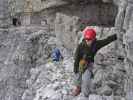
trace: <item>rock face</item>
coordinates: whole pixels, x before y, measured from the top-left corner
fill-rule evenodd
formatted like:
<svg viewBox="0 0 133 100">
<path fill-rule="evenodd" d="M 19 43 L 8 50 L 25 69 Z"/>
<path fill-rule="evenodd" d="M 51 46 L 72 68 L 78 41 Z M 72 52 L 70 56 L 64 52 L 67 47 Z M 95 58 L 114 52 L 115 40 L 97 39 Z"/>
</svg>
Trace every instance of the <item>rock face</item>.
<svg viewBox="0 0 133 100">
<path fill-rule="evenodd" d="M 36 65 L 37 64 L 42 61 L 44 64 L 46 59 L 49 57 L 51 49 L 52 49 L 50 45 L 46 45 L 48 40 L 50 36 L 50 34 L 47 34 L 47 31 L 42 30 L 41 27 L 31 27 L 27 28 L 23 27 L 18 27 L 20 28 L 11 28 L 6 31 L 5 28 L 0 34 L 0 52 L 0 77 L 0 96 L 1 100 L 21 100 L 23 93 L 28 87 L 26 81 L 30 76 L 30 69 L 35 67 Z M 40 29 L 39 30 L 39 31 L 36 30 Z M 31 33 L 33 32 L 34 34 Z M 42 42 L 43 40 L 43 44 Z M 39 45 L 39 49 L 38 47 Z"/>
<path fill-rule="evenodd" d="M 111 2 L 106 1 L 108 0 L 104 0 L 104 2 L 102 2 L 102 0 L 60 0 L 53 0 L 55 1 L 49 0 L 35 0 L 31 2 L 32 8 L 33 6 L 33 11 L 31 17 L 29 18 L 28 16 L 26 22 L 30 22 L 28 20 L 31 20 L 31 24 L 35 24 L 42 25 L 43 22 L 46 26 L 46 24 L 50 26 L 50 30 L 54 33 L 55 33 L 57 37 L 63 44 L 66 47 L 72 50 L 73 50 L 76 45 L 75 40 L 75 36 L 77 35 L 78 31 L 82 30 L 86 25 L 91 25 L 104 26 L 109 27 L 114 26 L 115 20 L 115 18 L 117 14 L 117 6 Z M 19 16 L 16 12 L 16 16 L 21 17 L 22 17 L 22 20 L 26 18 L 25 17 L 21 16 L 23 14 L 19 14 Z M 25 8 L 26 3 L 23 3 Z M 69 40 L 69 42 L 65 41 L 68 40 Z M 20 4 L 22 4 L 21 1 Z M 96 9 L 95 10 L 95 11 L 92 10 Z M 20 1 L 15 1 L 18 2 Z M 19 7 L 18 8 L 19 10 Z"/>
<path fill-rule="evenodd" d="M 8 0 L 0 0 L 0 27 L 7 27 L 9 24 L 9 15 L 8 10 L 9 12 L 8 7 Z"/>
<path fill-rule="evenodd" d="M 132 86 L 133 88 L 132 71 L 133 71 L 132 66 L 133 68 L 132 63 L 132 52 L 131 54 L 132 50 L 132 42 L 133 38 L 132 40 L 131 36 L 132 38 L 132 34 L 131 34 L 133 30 L 132 29 L 133 21 L 132 21 L 133 16 L 132 7 L 133 9 L 132 5 L 133 7 L 132 3 L 133 4 L 132 0 L 123 0 L 123 2 L 122 0 L 120 4 L 119 2 L 119 11 L 118 15 L 116 19 L 118 19 L 118 18 L 120 19 L 115 21 L 119 23 L 117 23 L 119 27 L 117 27 L 121 30 L 119 31 L 125 30 L 125 32 L 126 33 L 122 34 L 123 38 L 123 42 L 122 44 L 123 44 L 125 48 L 124 47 L 125 55 L 124 65 L 126 72 L 125 85 L 124 91 L 126 92 L 126 98 L 127 100 L 131 100 L 132 98 L 129 96 L 133 95 L 133 91 Z M 122 41 L 119 40 L 119 46 Z"/>
<path fill-rule="evenodd" d="M 126 80 L 125 87 L 126 85 L 125 89 L 127 94 L 126 96 L 128 100 L 129 100 L 133 99 L 129 96 L 133 95 L 133 88 L 132 90 L 133 86 L 133 82 L 132 77 L 133 77 L 132 70 L 133 72 L 132 66 L 133 68 L 132 64 L 133 62 L 132 58 L 133 58 L 132 52 L 133 48 L 132 50 L 133 45 L 131 45 L 133 41 L 132 37 L 131 39 L 132 35 L 131 33 L 133 32 L 132 27 L 133 29 L 133 11 L 130 9 L 133 9 L 133 2 L 130 0 L 128 0 L 128 5 L 126 9 L 125 19 L 124 23 L 126 32 L 126 34 L 124 34 L 124 40 L 126 55 L 125 64 L 125 68 L 127 73 L 127 77 L 128 77 Z"/>
<path fill-rule="evenodd" d="M 14 6 L 9 10 L 12 17 L 17 16 L 23 21 L 24 17 L 23 14 L 25 6 L 25 0 L 6 0 L 0 0 L 0 27 L 5 27 L 0 29 L 0 100 L 45 100 L 43 99 L 52 100 L 117 100 L 132 100 L 133 92 L 133 41 L 132 37 L 133 29 L 133 0 L 30 0 L 32 9 L 30 9 L 30 16 L 24 18 L 28 22 L 27 27 L 19 27 L 4 29 L 8 25 L 8 18 L 9 18 L 7 6 L 9 4 Z M 116 33 L 118 38 L 116 42 L 113 42 L 99 51 L 95 58 L 94 71 L 94 77 L 93 81 L 94 85 L 94 93 L 90 94 L 89 98 L 82 97 L 82 93 L 77 97 L 73 97 L 70 95 L 71 89 L 73 86 L 73 74 L 72 70 L 73 66 L 73 53 L 74 49 L 77 45 L 82 34 L 82 30 L 85 26 L 89 26 L 96 29 L 98 39 L 104 38 L 112 34 Z M 62 63 L 53 63 L 49 62 L 50 53 L 52 49 L 55 44 L 60 47 L 64 56 L 64 59 Z M 25 26 L 25 23 L 21 24 Z"/>
</svg>

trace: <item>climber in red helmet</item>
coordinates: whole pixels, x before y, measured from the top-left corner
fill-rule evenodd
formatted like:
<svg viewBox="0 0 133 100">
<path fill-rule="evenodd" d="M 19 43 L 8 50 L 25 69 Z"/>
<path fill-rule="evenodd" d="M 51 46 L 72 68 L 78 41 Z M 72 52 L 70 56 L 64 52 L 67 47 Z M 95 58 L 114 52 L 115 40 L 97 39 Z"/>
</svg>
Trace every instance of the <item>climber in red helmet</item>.
<svg viewBox="0 0 133 100">
<path fill-rule="evenodd" d="M 84 37 L 82 41 L 77 47 L 75 54 L 74 63 L 75 82 L 73 83 L 75 83 L 75 87 L 72 92 L 73 95 L 76 96 L 80 94 L 80 92 L 82 92 L 84 96 L 88 97 L 91 92 L 92 88 L 91 89 L 92 85 L 91 82 L 91 78 L 93 78 L 93 73 L 92 68 L 93 70 L 94 57 L 99 49 L 100 49 L 113 41 L 117 39 L 117 35 L 115 34 L 110 36 L 105 39 L 101 40 L 97 40 L 96 38 L 96 34 L 95 30 L 88 27 L 84 29 L 83 32 Z"/>
</svg>

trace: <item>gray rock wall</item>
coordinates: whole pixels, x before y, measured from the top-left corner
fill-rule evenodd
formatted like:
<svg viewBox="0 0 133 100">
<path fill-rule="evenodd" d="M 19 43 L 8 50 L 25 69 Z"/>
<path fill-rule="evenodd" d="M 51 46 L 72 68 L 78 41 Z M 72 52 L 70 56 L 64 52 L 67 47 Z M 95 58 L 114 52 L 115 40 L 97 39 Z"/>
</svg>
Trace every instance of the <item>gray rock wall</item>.
<svg viewBox="0 0 133 100">
<path fill-rule="evenodd" d="M 124 40 L 126 55 L 125 63 L 125 67 L 127 74 L 127 79 L 125 85 L 126 86 L 125 89 L 127 94 L 126 96 L 128 100 L 129 100 L 133 99 L 131 97 L 133 94 L 133 51 L 132 53 L 133 49 L 133 47 L 132 43 L 133 45 L 133 40 L 132 36 L 133 36 L 132 34 L 133 30 L 132 31 L 133 27 L 133 9 L 132 11 L 133 7 L 133 2 L 130 0 L 128 0 L 128 5 L 126 9 L 125 17 L 124 26 L 125 24 L 124 30 L 125 28 L 126 32 L 124 35 Z"/>
<path fill-rule="evenodd" d="M 133 72 L 132 66 L 133 68 L 132 61 L 132 53 L 133 49 L 132 42 L 133 38 L 132 40 L 132 35 L 133 29 L 132 31 L 133 26 L 132 28 L 133 22 L 133 7 L 132 3 L 133 4 L 132 0 L 119 0 L 122 2 L 120 3 L 119 4 L 119 12 L 116 19 L 116 27 L 120 30 L 117 32 L 121 33 L 121 32 L 124 34 L 121 34 L 122 35 L 119 39 L 118 44 L 119 46 L 120 42 L 121 42 L 124 48 L 123 48 L 125 53 L 124 56 L 125 54 L 124 59 L 125 57 L 124 63 L 124 67 L 126 71 L 126 76 L 124 80 L 125 80 L 124 89 L 125 94 L 126 92 L 126 99 L 128 100 L 132 100 L 131 96 L 133 95 L 133 82 L 132 77 L 133 79 L 132 70 Z M 126 30 L 123 32 L 121 31 Z M 120 35 L 119 33 L 119 37 Z M 123 41 L 120 41 L 121 40 Z"/>
<path fill-rule="evenodd" d="M 45 61 L 50 55 L 51 50 L 52 48 L 50 44 L 48 46 L 48 40 L 50 36 L 46 30 L 42 30 L 45 29 L 41 27 L 37 27 L 33 26 L 35 27 L 24 28 L 26 27 L 13 28 L 7 29 L 8 30 L 2 29 L 0 31 L 0 100 L 21 100 L 24 92 L 27 88 L 29 88 L 26 82 L 27 79 L 30 78 L 30 69 L 35 67 L 35 66 L 41 62 L 45 63 Z"/>
<path fill-rule="evenodd" d="M 34 11 L 31 17 L 31 24 L 35 24 L 39 25 L 50 26 L 47 30 L 52 33 L 56 34 L 57 38 L 60 42 L 63 45 L 69 50 L 73 51 L 77 44 L 76 40 L 78 33 L 78 31 L 82 30 L 85 26 L 93 26 L 91 25 L 102 26 L 100 27 L 92 27 L 96 29 L 98 38 L 103 38 L 113 33 L 117 33 L 118 39 L 117 41 L 100 50 L 95 64 L 95 71 L 94 69 L 95 75 L 94 82 L 97 86 L 97 90 L 98 94 L 105 95 L 112 95 L 124 96 L 128 100 L 132 100 L 133 90 L 133 41 L 132 37 L 133 29 L 133 1 L 131 0 L 98 0 L 82 0 L 84 1 L 78 0 L 72 0 L 66 1 L 58 0 L 52 1 L 54 0 L 46 0 L 41 2 L 38 0 L 34 0 L 36 1 L 32 1 Z M 45 42 L 47 42 L 47 35 L 40 35 L 35 32 L 42 29 L 34 28 L 30 28 L 25 30 L 25 28 L 4 30 L 5 29 L 0 29 L 0 68 L 0 100 L 21 100 L 23 93 L 28 88 L 26 81 L 30 76 L 29 72 L 32 67 L 36 67 L 36 65 L 44 62 L 48 58 L 50 53 L 51 47 L 45 45 Z M 7 0 L 0 0 L 0 27 L 8 26 L 8 18 L 9 18 L 7 6 Z M 18 10 L 14 10 L 16 14 L 21 13 L 19 17 L 23 17 L 23 11 L 24 1 L 18 0 L 15 6 Z M 33 98 L 34 92 L 33 94 L 31 89 L 29 93 Z M 114 28 L 104 28 L 107 27 L 114 26 Z M 114 4 L 111 3 L 114 1 Z"/>
<path fill-rule="evenodd" d="M 9 18 L 9 14 L 8 10 L 9 12 L 8 7 L 8 0 L 0 0 L 0 13 L 1 11 L 0 16 L 0 27 L 7 27 L 9 24 L 9 20 L 10 22 Z"/>
</svg>

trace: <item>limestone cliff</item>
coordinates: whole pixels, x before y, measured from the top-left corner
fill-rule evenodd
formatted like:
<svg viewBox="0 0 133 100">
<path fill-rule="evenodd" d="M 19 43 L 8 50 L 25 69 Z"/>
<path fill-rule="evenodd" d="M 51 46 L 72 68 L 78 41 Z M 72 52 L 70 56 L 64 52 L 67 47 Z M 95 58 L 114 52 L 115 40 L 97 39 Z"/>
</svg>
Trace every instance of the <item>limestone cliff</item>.
<svg viewBox="0 0 133 100">
<path fill-rule="evenodd" d="M 72 84 L 71 81 L 72 81 L 71 77 L 73 77 L 72 70 L 66 70 L 65 67 L 69 68 L 72 64 L 68 67 L 65 62 L 73 63 L 73 58 L 72 60 L 74 50 L 82 33 L 81 32 L 85 26 L 89 26 L 95 28 L 97 33 L 97 38 L 100 39 L 107 37 L 109 35 L 116 33 L 118 37 L 117 41 L 112 43 L 99 51 L 95 59 L 94 78 L 93 80 L 96 85 L 95 89 L 97 94 L 89 96 L 89 100 L 102 100 L 108 98 L 107 100 L 123 100 L 124 98 L 127 100 L 132 100 L 133 92 L 133 40 L 132 36 L 133 28 L 133 0 L 8 0 L 0 0 L 0 62 L 0 100 L 40 100 L 44 99 L 51 100 L 56 100 L 59 95 L 61 98 L 57 100 L 70 100 L 75 99 L 75 98 L 69 96 L 62 86 L 63 84 L 70 90 Z M 47 65 L 48 60 L 53 45 L 57 44 L 60 48 L 64 48 L 68 53 L 64 61 L 65 65 Z M 14 27 L 10 24 L 13 17 L 17 17 L 22 23 L 22 27 Z M 51 97 L 43 92 L 43 88 L 46 91 L 52 91 L 52 93 L 55 93 L 54 97 Z M 53 69 L 51 69 L 46 67 L 53 66 Z M 66 80 L 64 79 L 68 79 L 68 82 L 62 83 Z M 60 91 L 53 91 L 52 89 L 56 89 Z M 62 70 L 57 70 L 59 66 Z M 51 84 L 48 87 L 47 84 Z M 56 92 L 59 92 L 58 96 Z M 31 6 L 26 6 L 26 4 L 29 5 Z M 55 83 L 55 87 L 53 83 Z"/>
</svg>

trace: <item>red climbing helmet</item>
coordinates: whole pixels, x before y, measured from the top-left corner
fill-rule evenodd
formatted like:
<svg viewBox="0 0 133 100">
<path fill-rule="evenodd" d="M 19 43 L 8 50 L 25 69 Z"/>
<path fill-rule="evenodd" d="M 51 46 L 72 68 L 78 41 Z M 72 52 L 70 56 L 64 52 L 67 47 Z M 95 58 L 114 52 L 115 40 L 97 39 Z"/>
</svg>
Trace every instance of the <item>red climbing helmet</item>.
<svg viewBox="0 0 133 100">
<path fill-rule="evenodd" d="M 84 38 L 85 39 L 90 40 L 94 40 L 96 37 L 96 31 L 95 30 L 88 27 L 87 27 L 83 30 Z"/>
</svg>

